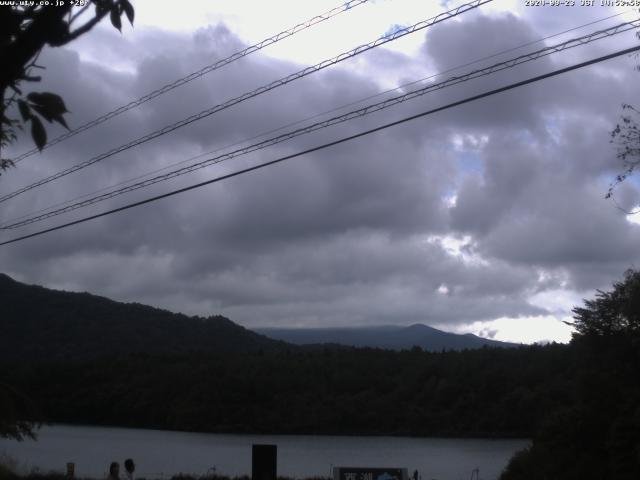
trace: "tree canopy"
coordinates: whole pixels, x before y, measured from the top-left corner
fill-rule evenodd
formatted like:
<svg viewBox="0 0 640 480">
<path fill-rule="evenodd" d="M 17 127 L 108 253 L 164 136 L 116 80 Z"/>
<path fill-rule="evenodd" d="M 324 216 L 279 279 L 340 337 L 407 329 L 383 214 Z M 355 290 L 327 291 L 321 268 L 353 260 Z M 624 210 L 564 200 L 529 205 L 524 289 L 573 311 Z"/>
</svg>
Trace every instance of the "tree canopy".
<svg viewBox="0 0 640 480">
<path fill-rule="evenodd" d="M 628 104 L 624 104 L 622 108 L 623 110 L 620 121 L 611 133 L 611 142 L 617 145 L 617 158 L 621 160 L 623 165 L 623 172 L 617 175 L 614 181 L 610 185 L 605 198 L 612 198 L 616 187 L 633 174 L 640 165 L 640 121 L 639 117 L 640 113 L 636 108 Z"/>
<path fill-rule="evenodd" d="M 63 115 L 68 112 L 64 102 L 59 95 L 49 92 L 31 92 L 24 95 L 22 82 L 38 82 L 42 78 L 32 72 L 44 68 L 36 63 L 39 55 L 44 46 L 60 47 L 87 33 L 104 18 L 108 15 L 113 26 L 121 31 L 123 13 L 132 25 L 134 18 L 134 9 L 129 0 L 90 0 L 83 2 L 63 2 L 59 5 L 40 5 L 38 1 L 30 5 L 19 5 L 0 8 L 0 93 L 2 100 L 0 104 L 0 173 L 13 165 L 12 159 L 2 157 L 2 149 L 17 139 L 17 131 L 22 130 L 29 122 L 31 135 L 38 149 L 42 150 L 47 141 L 47 134 L 42 120 L 49 122 L 56 122 L 68 128 Z M 10 107 L 15 104 L 19 113 L 20 118 L 10 118 L 7 113 Z M 74 6 L 80 3 L 84 6 Z"/>
<path fill-rule="evenodd" d="M 640 476 L 640 271 L 627 270 L 622 281 L 614 283 L 612 291 L 598 291 L 594 299 L 586 300 L 583 307 L 573 309 L 576 332 L 570 345 L 574 359 L 574 396 L 571 402 L 549 411 L 545 420 L 538 425 L 531 447 L 513 457 L 500 480 L 530 480 L 543 478 L 636 480 Z"/>
<path fill-rule="evenodd" d="M 573 309 L 575 321 L 573 325 L 579 335 L 592 335 L 603 336 L 617 334 L 640 335 L 640 271 L 629 270 L 625 273 L 623 281 L 614 283 L 613 290 L 608 292 L 598 291 L 595 299 L 585 301 L 585 307 L 577 307 Z"/>
<path fill-rule="evenodd" d="M 32 72 L 44 68 L 36 63 L 39 55 L 44 46 L 60 47 L 87 33 L 105 17 L 109 15 L 112 25 L 120 31 L 122 26 L 121 18 L 123 13 L 132 25 L 135 11 L 129 0 L 89 0 L 85 2 L 60 2 L 59 6 L 50 2 L 18 2 L 13 6 L 0 6 L 0 110 L 0 174 L 13 165 L 12 159 L 2 157 L 2 149 L 17 139 L 17 133 L 29 122 L 31 135 L 37 147 L 41 150 L 47 142 L 47 135 L 42 119 L 68 127 L 63 115 L 68 112 L 64 102 L 59 95 L 49 92 L 23 92 L 23 82 L 38 82 L 42 78 Z M 33 429 L 37 423 L 23 419 L 34 418 L 33 413 L 28 407 L 29 400 L 9 385 L 0 382 L 0 436 L 20 439 L 33 436 Z M 20 118 L 10 118 L 10 108 L 15 104 Z"/>
<path fill-rule="evenodd" d="M 611 143 L 618 145 L 617 158 L 622 161 L 623 171 L 616 176 L 614 181 L 610 185 L 605 198 L 614 198 L 614 192 L 617 187 L 629 177 L 633 175 L 640 166 L 640 111 L 631 104 L 623 104 L 620 121 L 611 132 Z M 636 32 L 636 37 L 640 40 L 640 32 Z M 636 70 L 640 71 L 640 65 L 636 65 Z M 640 211 L 628 212 L 629 213 L 640 213 Z"/>
</svg>

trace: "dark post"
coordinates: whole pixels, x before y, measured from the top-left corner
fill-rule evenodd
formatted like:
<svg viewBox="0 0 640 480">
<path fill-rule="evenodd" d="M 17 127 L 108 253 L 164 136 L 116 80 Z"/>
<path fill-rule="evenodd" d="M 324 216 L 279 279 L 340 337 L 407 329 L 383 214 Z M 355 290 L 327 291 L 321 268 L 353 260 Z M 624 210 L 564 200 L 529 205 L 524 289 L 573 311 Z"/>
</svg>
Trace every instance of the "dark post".
<svg viewBox="0 0 640 480">
<path fill-rule="evenodd" d="M 72 479 L 74 478 L 75 474 L 75 463 L 71 462 L 68 462 L 66 465 L 66 474 L 67 478 Z"/>
<path fill-rule="evenodd" d="M 277 445 L 252 445 L 252 480 L 276 480 L 277 474 Z"/>
</svg>

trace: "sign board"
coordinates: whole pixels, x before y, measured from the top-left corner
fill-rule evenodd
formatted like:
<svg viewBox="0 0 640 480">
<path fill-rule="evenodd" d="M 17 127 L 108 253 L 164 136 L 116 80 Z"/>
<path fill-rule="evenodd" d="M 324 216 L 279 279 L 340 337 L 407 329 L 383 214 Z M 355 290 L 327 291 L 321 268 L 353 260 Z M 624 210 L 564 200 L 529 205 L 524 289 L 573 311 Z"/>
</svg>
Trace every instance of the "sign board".
<svg viewBox="0 0 640 480">
<path fill-rule="evenodd" d="M 252 447 L 252 480 L 277 480 L 277 445 L 260 445 L 254 444 Z"/>
<path fill-rule="evenodd" d="M 357 467 L 333 467 L 333 480 L 407 480 L 408 478 L 407 468 L 379 468 Z"/>
</svg>

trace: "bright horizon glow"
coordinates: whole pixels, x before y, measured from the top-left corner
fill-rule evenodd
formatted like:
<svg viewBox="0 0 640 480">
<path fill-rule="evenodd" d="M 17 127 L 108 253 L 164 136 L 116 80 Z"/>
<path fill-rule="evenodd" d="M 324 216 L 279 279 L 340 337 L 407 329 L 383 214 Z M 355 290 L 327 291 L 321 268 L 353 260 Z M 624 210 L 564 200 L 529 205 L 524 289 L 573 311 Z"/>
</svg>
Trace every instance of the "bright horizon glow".
<svg viewBox="0 0 640 480">
<path fill-rule="evenodd" d="M 571 339 L 573 328 L 562 322 L 570 322 L 574 319 L 569 316 L 562 316 L 549 315 L 545 316 L 529 316 L 517 318 L 502 317 L 494 320 L 482 322 L 475 322 L 455 328 L 454 333 L 471 333 L 484 338 L 501 341 L 527 344 L 534 343 L 544 343 L 553 342 L 568 343 Z"/>
</svg>

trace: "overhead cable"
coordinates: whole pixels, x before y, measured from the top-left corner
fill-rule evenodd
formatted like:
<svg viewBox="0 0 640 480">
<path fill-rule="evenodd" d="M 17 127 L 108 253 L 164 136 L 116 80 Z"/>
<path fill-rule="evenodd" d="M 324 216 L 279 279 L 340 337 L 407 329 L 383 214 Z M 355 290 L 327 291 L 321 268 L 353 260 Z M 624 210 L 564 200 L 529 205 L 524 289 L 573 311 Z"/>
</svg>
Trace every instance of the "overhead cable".
<svg viewBox="0 0 640 480">
<path fill-rule="evenodd" d="M 19 216 L 0 224 L 0 229 L 5 225 L 69 204 L 130 183 L 196 160 L 246 143 L 309 121 L 362 103 L 368 100 L 380 97 L 389 93 L 404 90 L 408 87 L 430 80 L 461 69 L 523 48 L 564 34 L 632 12 L 632 9 L 614 14 L 531 41 L 521 44 L 469 62 L 452 67 L 440 72 L 409 82 L 397 86 L 341 105 L 286 124 L 234 142 L 193 156 L 135 176 L 101 188 L 46 207 Z"/>
<path fill-rule="evenodd" d="M 330 59 L 321 62 L 313 66 L 307 67 L 297 72 L 222 103 L 180 121 L 167 126 L 80 163 L 5 195 L 0 197 L 0 202 L 6 201 L 28 191 L 85 168 L 121 152 L 147 142 L 197 121 L 249 99 L 336 64 L 379 46 L 446 20 L 453 18 L 465 12 L 476 8 L 494 0 L 475 0 L 431 18 L 401 29 L 355 48 Z"/>
<path fill-rule="evenodd" d="M 435 91 L 498 72 L 563 51 L 606 38 L 640 27 L 640 18 L 631 22 L 627 22 L 579 37 L 523 55 L 457 76 L 451 77 L 447 80 L 429 85 L 419 89 L 324 120 L 239 149 L 198 162 L 145 180 L 50 211 L 46 213 L 10 223 L 1 226 L 0 230 L 14 229 L 50 218 L 155 184 L 219 163 L 281 143 L 287 140 L 373 113 L 380 111 Z"/>
<path fill-rule="evenodd" d="M 248 142 L 324 116 L 384 95 L 392 92 L 404 90 L 408 87 L 430 80 L 461 69 L 523 48 L 564 34 L 632 12 L 632 9 L 614 14 L 543 37 L 536 40 L 524 43 L 469 62 L 452 67 L 440 72 L 385 90 L 304 118 L 252 136 L 193 156 L 121 181 L 111 185 L 72 198 L 19 216 L 0 224 L 0 229 L 4 226 L 22 219 L 66 205 L 130 183 L 170 169 L 225 150 L 244 144 Z"/>
<path fill-rule="evenodd" d="M 624 55 L 630 54 L 640 50 L 640 46 L 635 46 L 593 59 L 556 70 L 476 95 L 436 108 L 389 123 L 299 152 L 215 178 L 122 206 L 117 208 L 52 227 L 5 241 L 0 242 L 0 246 L 11 244 L 58 230 L 140 206 L 231 178 L 311 153 L 344 143 L 395 126 L 445 110 L 530 84 L 578 69 Z"/>
<path fill-rule="evenodd" d="M 52 146 L 100 124 L 123 113 L 139 106 L 155 98 L 168 92 L 251 54 L 322 22 L 354 8 L 370 0 L 350 0 L 328 11 L 261 41 L 223 59 L 217 61 L 161 87 L 125 105 L 119 107 L 97 118 L 86 123 L 51 140 L 42 149 Z M 40 151 L 38 148 L 34 148 L 12 159 L 14 164 Z"/>
</svg>

